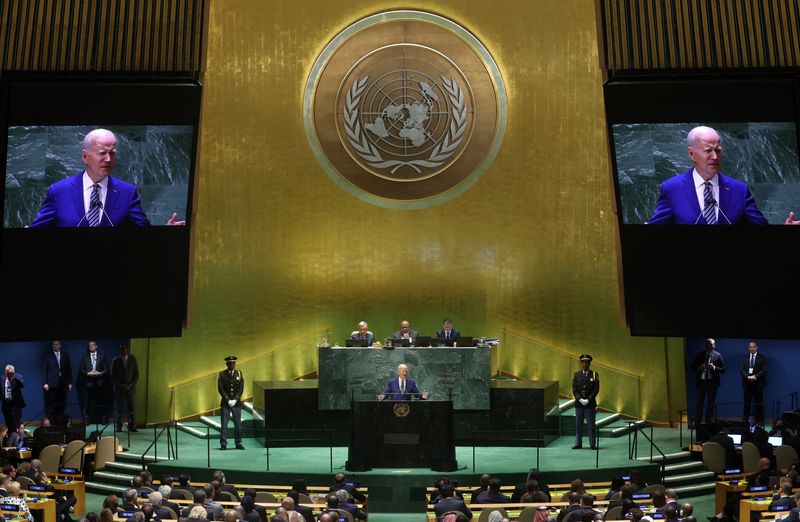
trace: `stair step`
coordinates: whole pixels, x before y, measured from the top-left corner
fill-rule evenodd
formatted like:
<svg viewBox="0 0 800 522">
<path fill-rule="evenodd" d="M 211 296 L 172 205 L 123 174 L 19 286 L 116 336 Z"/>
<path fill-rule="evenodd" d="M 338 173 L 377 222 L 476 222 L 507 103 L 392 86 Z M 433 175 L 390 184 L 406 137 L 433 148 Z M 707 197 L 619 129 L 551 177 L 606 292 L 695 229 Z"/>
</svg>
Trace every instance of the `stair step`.
<svg viewBox="0 0 800 522">
<path fill-rule="evenodd" d="M 137 462 L 141 463 L 142 459 L 142 454 L 138 453 L 126 452 L 118 452 L 116 455 L 117 460 L 125 461 L 130 462 Z M 156 460 L 161 461 L 169 460 L 167 457 L 159 455 L 157 459 L 152 455 L 145 456 L 145 462 L 155 462 Z"/>
<path fill-rule="evenodd" d="M 118 485 L 113 485 L 91 481 L 85 483 L 86 490 L 87 492 L 103 494 L 103 495 L 112 494 L 120 494 L 122 488 Z"/>
<path fill-rule="evenodd" d="M 106 462 L 106 469 L 111 468 L 109 471 L 122 473 L 129 472 L 133 474 L 139 473 L 142 469 L 140 462 L 137 464 L 125 462 Z"/>
<path fill-rule="evenodd" d="M 621 413 L 612 413 L 597 420 L 596 423 L 596 427 L 601 428 L 609 425 L 617 420 L 621 417 Z"/>
<path fill-rule="evenodd" d="M 126 483 L 130 483 L 131 479 L 135 473 L 125 474 L 102 470 L 95 472 L 94 477 L 106 481 L 117 481 Z"/>
<path fill-rule="evenodd" d="M 638 420 L 636 421 L 621 427 L 617 428 L 612 431 L 611 436 L 614 438 L 620 437 L 626 435 L 631 432 L 645 427 L 649 424 L 644 420 Z"/>
<path fill-rule="evenodd" d="M 663 457 L 659 454 L 653 456 L 653 461 L 659 461 L 663 460 L 668 461 L 673 460 L 686 459 L 691 457 L 691 452 L 687 451 L 680 452 L 672 453 L 665 454 L 665 457 Z M 638 457 L 637 460 L 646 461 L 650 460 L 649 456 L 645 457 Z"/>
<path fill-rule="evenodd" d="M 221 429 L 221 425 L 220 422 L 213 418 L 204 415 L 200 417 L 201 422 L 202 422 L 206 425 L 211 427 L 215 429 Z"/>
<path fill-rule="evenodd" d="M 700 471 L 686 474 L 674 475 L 665 478 L 665 482 L 674 483 L 678 482 L 693 481 L 704 479 L 714 478 L 715 474 L 710 471 Z"/>
<path fill-rule="evenodd" d="M 685 471 L 691 469 L 698 468 L 702 469 L 702 465 L 703 465 L 701 461 L 688 461 L 686 462 L 681 462 L 673 464 L 669 464 L 664 466 L 664 472 L 667 473 L 678 471 Z"/>
<path fill-rule="evenodd" d="M 562 413 L 563 412 L 573 407 L 575 403 L 575 399 L 569 399 L 559 404 L 559 409 Z"/>
<path fill-rule="evenodd" d="M 690 497 L 694 495 L 705 495 L 715 490 L 715 482 L 703 482 L 705 483 L 685 486 L 675 487 L 674 488 L 681 498 L 681 501 L 686 500 L 686 497 Z"/>
<path fill-rule="evenodd" d="M 209 435 L 205 429 L 201 429 L 181 422 L 177 422 L 177 426 L 179 430 L 186 433 L 198 438 L 206 439 Z"/>
<path fill-rule="evenodd" d="M 252 415 L 254 419 L 259 421 L 263 421 L 264 417 L 260 413 L 254 409 L 253 403 L 250 401 L 243 402 L 244 409 Z"/>
</svg>

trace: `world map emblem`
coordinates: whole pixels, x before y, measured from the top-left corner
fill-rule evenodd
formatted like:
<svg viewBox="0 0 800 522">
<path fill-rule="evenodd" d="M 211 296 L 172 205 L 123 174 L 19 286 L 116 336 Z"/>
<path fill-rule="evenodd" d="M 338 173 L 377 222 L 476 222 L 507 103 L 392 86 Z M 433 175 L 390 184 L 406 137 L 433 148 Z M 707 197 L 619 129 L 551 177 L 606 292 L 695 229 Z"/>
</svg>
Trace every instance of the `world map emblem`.
<svg viewBox="0 0 800 522">
<path fill-rule="evenodd" d="M 361 199 L 384 207 L 406 209 L 427 207 L 452 199 L 469 189 L 490 166 L 500 147 L 505 129 L 506 97 L 503 79 L 489 52 L 465 28 L 439 16 L 418 11 L 390 11 L 360 20 L 346 28 L 327 45 L 316 61 L 308 78 L 304 95 L 304 120 L 308 139 L 315 156 L 325 172 L 344 190 Z"/>
</svg>

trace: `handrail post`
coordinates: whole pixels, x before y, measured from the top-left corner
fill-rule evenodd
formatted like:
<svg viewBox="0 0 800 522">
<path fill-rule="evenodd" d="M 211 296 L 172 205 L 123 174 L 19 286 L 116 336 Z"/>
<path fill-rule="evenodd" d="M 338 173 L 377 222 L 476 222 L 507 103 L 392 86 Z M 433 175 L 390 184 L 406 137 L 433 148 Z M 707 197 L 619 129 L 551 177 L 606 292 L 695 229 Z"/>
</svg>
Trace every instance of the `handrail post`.
<svg viewBox="0 0 800 522">
<path fill-rule="evenodd" d="M 206 430 L 207 452 L 207 467 L 211 469 L 211 460 L 210 439 L 210 427 L 206 425 Z"/>
<path fill-rule="evenodd" d="M 329 444 L 330 466 L 330 471 L 332 474 L 333 470 L 333 430 L 327 430 L 329 434 Z"/>
<path fill-rule="evenodd" d="M 270 471 L 270 451 L 268 443 L 268 435 L 269 429 L 265 429 L 264 440 L 265 440 L 266 458 L 266 462 L 267 466 L 265 470 Z"/>
<path fill-rule="evenodd" d="M 155 461 L 158 462 L 158 438 L 156 434 L 156 430 L 157 430 L 156 426 L 153 427 L 154 439 L 154 451 Z"/>
<path fill-rule="evenodd" d="M 475 464 L 476 460 L 476 447 L 475 432 L 473 429 L 472 434 L 472 470 L 474 474 L 476 468 Z"/>
</svg>

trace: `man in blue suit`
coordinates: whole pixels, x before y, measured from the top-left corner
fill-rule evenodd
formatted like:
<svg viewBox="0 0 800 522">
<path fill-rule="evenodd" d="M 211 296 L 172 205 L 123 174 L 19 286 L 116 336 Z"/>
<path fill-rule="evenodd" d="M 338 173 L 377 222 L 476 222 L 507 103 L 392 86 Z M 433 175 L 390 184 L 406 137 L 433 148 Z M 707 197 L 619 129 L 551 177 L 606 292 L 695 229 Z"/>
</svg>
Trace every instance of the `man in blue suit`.
<svg viewBox="0 0 800 522">
<path fill-rule="evenodd" d="M 46 416 L 55 424 L 62 424 L 68 392 L 72 390 L 73 383 L 71 365 L 69 355 L 62 351 L 60 340 L 54 340 L 51 345 L 53 349 L 45 355 L 43 366 L 43 381 L 45 412 Z"/>
<path fill-rule="evenodd" d="M 49 188 L 39 214 L 27 228 L 74 227 L 84 227 L 149 226 L 150 223 L 142 208 L 136 187 L 128 183 L 110 176 L 115 166 L 117 141 L 113 132 L 103 129 L 95 129 L 87 134 L 83 141 L 82 158 L 86 167 L 83 172 L 52 184 Z M 185 225 L 184 221 L 178 221 L 174 213 L 166 225 Z"/>
<path fill-rule="evenodd" d="M 385 391 L 378 397 L 380 401 L 385 399 L 399 401 L 407 401 L 413 398 L 418 398 L 427 399 L 429 392 L 420 392 L 414 380 L 408 376 L 408 367 L 404 364 L 400 364 L 397 369 L 397 377 L 390 380 L 387 384 Z"/>
<path fill-rule="evenodd" d="M 691 130 L 687 136 L 688 153 L 695 167 L 663 182 L 657 205 L 649 224 L 732 225 L 740 224 L 761 225 L 769 224 L 758 207 L 748 185 L 721 173 L 723 154 L 720 136 L 715 130 L 709 127 L 700 126 Z M 785 224 L 799 224 L 792 211 Z"/>
</svg>

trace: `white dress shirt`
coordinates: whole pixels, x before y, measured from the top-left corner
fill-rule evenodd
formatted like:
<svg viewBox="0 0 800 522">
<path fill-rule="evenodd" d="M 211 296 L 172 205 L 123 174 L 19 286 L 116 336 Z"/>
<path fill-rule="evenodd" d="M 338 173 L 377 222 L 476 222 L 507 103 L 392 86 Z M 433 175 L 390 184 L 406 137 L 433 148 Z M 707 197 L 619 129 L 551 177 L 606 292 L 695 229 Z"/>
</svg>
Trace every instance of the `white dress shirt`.
<svg viewBox="0 0 800 522">
<path fill-rule="evenodd" d="M 94 183 L 85 171 L 82 177 L 83 187 L 83 196 L 85 213 L 88 213 L 90 208 L 90 200 Z M 107 177 L 98 182 L 100 186 L 100 192 L 99 196 L 104 210 L 106 201 L 108 182 L 108 178 Z"/>
<path fill-rule="evenodd" d="M 700 210 L 702 216 L 702 212 L 705 206 L 704 192 L 705 188 L 704 184 L 706 180 L 701 177 L 697 171 L 693 168 L 693 177 Z M 718 175 L 714 175 L 711 179 L 707 180 L 711 183 L 711 188 L 714 199 L 719 204 L 719 179 Z M 714 211 L 717 217 L 719 221 L 719 205 L 716 205 Z"/>
</svg>

